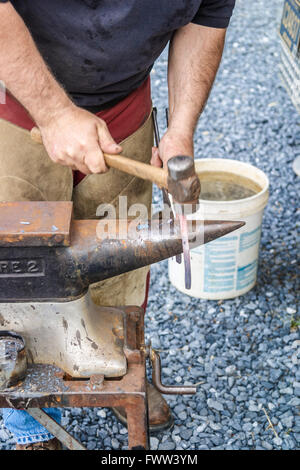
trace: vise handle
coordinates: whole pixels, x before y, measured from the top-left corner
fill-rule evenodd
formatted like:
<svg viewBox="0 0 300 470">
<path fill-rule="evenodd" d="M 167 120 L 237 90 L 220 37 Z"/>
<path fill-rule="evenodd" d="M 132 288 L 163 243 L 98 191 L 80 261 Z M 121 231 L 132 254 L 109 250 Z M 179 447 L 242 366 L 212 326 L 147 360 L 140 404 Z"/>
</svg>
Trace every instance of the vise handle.
<svg viewBox="0 0 300 470">
<path fill-rule="evenodd" d="M 185 157 L 177 156 L 170 159 L 168 163 L 168 171 L 148 164 L 131 159 L 121 155 L 112 155 L 104 153 L 104 157 L 105 161 L 108 166 L 119 170 L 136 177 L 144 179 L 156 184 L 160 187 L 167 189 L 173 196 L 176 201 L 182 203 L 193 202 L 199 198 L 200 190 L 200 185 L 199 180 L 195 172 L 193 157 Z M 41 144 L 43 143 L 40 131 L 36 126 L 31 131 L 31 137 L 33 141 Z"/>
</svg>

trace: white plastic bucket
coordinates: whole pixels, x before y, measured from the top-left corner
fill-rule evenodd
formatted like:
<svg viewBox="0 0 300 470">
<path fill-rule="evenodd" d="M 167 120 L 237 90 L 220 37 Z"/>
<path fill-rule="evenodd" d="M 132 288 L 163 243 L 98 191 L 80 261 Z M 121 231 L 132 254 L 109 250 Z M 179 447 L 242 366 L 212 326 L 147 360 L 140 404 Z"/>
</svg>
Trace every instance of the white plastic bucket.
<svg viewBox="0 0 300 470">
<path fill-rule="evenodd" d="M 195 248 L 191 250 L 191 277 L 192 281 L 190 290 L 185 290 L 184 263 L 178 264 L 175 257 L 169 259 L 169 278 L 172 284 L 179 290 L 193 297 L 213 300 L 234 298 L 248 292 L 256 283 L 262 219 L 264 209 L 268 201 L 268 194 L 269 182 L 267 176 L 260 170 L 250 164 L 228 159 L 200 159 L 195 161 L 196 171 L 200 174 L 206 172 L 224 172 L 236 175 L 235 180 L 238 184 L 239 177 L 245 177 L 253 182 L 255 186 L 260 188 L 255 195 L 243 199 L 228 201 L 222 201 L 200 200 L 200 210 L 187 218 L 211 220 L 243 220 L 247 224 L 238 230 L 205 245 Z"/>
</svg>

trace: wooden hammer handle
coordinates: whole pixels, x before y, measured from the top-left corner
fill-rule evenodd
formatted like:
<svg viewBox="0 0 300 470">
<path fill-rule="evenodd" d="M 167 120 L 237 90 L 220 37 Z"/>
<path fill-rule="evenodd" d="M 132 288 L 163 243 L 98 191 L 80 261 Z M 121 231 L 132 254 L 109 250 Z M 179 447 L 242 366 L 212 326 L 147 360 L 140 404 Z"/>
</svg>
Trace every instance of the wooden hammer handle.
<svg viewBox="0 0 300 470">
<path fill-rule="evenodd" d="M 126 173 L 143 179 L 148 180 L 156 184 L 161 187 L 168 188 L 168 175 L 166 171 L 160 168 L 155 167 L 148 164 L 137 161 L 118 154 L 116 155 L 112 155 L 104 153 L 104 157 L 106 164 L 110 167 L 117 169 Z M 31 131 L 31 136 L 32 140 L 36 142 L 41 144 L 43 143 L 41 134 L 38 128 L 34 127 Z"/>
<path fill-rule="evenodd" d="M 112 155 L 104 153 L 104 157 L 106 162 L 108 166 L 119 170 L 142 179 L 150 181 L 156 184 L 161 187 L 168 188 L 168 176 L 167 172 L 160 168 L 155 167 L 148 164 L 131 159 L 121 155 Z"/>
</svg>

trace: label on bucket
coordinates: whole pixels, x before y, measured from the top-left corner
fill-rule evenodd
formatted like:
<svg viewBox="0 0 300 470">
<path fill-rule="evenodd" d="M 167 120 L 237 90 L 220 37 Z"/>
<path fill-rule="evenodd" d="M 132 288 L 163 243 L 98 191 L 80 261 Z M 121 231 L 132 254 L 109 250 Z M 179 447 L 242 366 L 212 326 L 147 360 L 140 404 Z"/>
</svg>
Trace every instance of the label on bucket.
<svg viewBox="0 0 300 470">
<path fill-rule="evenodd" d="M 237 276 L 236 289 L 240 290 L 245 288 L 252 284 L 256 278 L 257 264 L 257 260 L 256 260 L 243 267 L 238 267 L 237 274 Z"/>
<path fill-rule="evenodd" d="M 261 226 L 257 227 L 257 228 L 250 232 L 242 233 L 240 237 L 240 242 L 239 251 L 241 252 L 250 248 L 258 243 L 259 243 L 261 231 Z"/>
<path fill-rule="evenodd" d="M 192 249 L 192 264 L 202 266 L 203 271 L 202 278 L 202 285 L 203 293 L 214 295 L 230 293 L 242 291 L 254 284 L 256 280 L 258 262 L 257 261 L 261 230 L 261 225 L 257 226 L 253 229 L 253 224 L 248 221 L 248 231 L 245 226 L 238 234 L 230 234 L 205 245 Z M 197 264 L 197 259 L 200 264 Z"/>
<path fill-rule="evenodd" d="M 236 255 L 236 242 L 238 238 L 237 236 L 227 236 L 213 242 L 205 246 L 204 255 L 204 267 L 205 271 L 204 286 L 204 291 L 208 292 L 231 291 L 234 287 L 235 279 Z"/>
</svg>

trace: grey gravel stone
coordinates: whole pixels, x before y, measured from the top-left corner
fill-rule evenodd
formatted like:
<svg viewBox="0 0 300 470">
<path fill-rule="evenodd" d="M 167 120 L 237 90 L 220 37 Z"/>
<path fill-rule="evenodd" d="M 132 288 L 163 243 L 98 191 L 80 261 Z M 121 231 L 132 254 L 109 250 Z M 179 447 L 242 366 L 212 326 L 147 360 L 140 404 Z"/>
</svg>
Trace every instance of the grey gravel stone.
<svg viewBox="0 0 300 470">
<path fill-rule="evenodd" d="M 250 412 L 251 411 L 254 412 L 258 412 L 260 409 L 260 407 L 252 404 L 250 404 L 248 408 Z"/>
<path fill-rule="evenodd" d="M 294 420 L 293 416 L 288 416 L 283 418 L 282 417 L 281 422 L 285 427 L 290 428 L 293 426 L 293 422 Z"/>
<path fill-rule="evenodd" d="M 95 450 L 97 445 L 96 441 L 89 441 L 87 445 L 87 449 L 90 450 Z"/>
<path fill-rule="evenodd" d="M 97 412 L 97 416 L 99 416 L 101 418 L 106 418 L 106 411 L 102 409 L 101 409 Z"/>
<path fill-rule="evenodd" d="M 208 424 L 209 423 L 205 422 L 201 424 L 197 427 L 195 432 L 198 434 L 203 432 L 206 428 Z"/>
<path fill-rule="evenodd" d="M 219 401 L 209 398 L 207 401 L 207 405 L 210 406 L 208 407 L 214 409 L 218 411 L 223 411 L 224 407 L 223 406 Z"/>
<path fill-rule="evenodd" d="M 155 437 L 151 436 L 150 439 L 150 446 L 152 450 L 157 450 L 158 448 L 159 443 L 159 439 L 158 439 Z"/>
<path fill-rule="evenodd" d="M 282 388 L 280 391 L 281 394 L 286 394 L 291 395 L 293 394 L 293 390 L 292 387 L 285 387 L 287 388 Z"/>
<path fill-rule="evenodd" d="M 112 438 L 111 441 L 112 448 L 116 450 L 119 449 L 120 445 L 119 441 L 115 438 Z"/>
<path fill-rule="evenodd" d="M 193 433 L 194 432 L 190 429 L 182 429 L 180 432 L 180 434 L 181 438 L 188 441 L 192 435 Z"/>
<path fill-rule="evenodd" d="M 156 349 L 160 349 L 161 347 L 161 341 L 159 336 L 158 333 L 153 333 L 151 336 L 151 343 L 153 348 Z"/>
<path fill-rule="evenodd" d="M 2 428 L 1 430 L 0 428 L 0 441 L 6 442 L 4 441 L 6 441 L 10 438 L 10 434 L 9 433 L 6 429 Z"/>
<path fill-rule="evenodd" d="M 187 417 L 187 413 L 184 411 L 180 413 L 179 412 L 178 417 L 179 419 L 185 421 Z"/>
<path fill-rule="evenodd" d="M 236 370 L 236 366 L 235 365 L 231 365 L 227 367 L 226 367 L 225 371 L 226 375 L 231 376 L 235 374 Z"/>
<path fill-rule="evenodd" d="M 159 445 L 158 449 L 161 450 L 174 450 L 176 448 L 176 444 L 174 442 L 170 441 L 165 441 L 165 442 Z"/>
<path fill-rule="evenodd" d="M 272 450 L 273 448 L 273 446 L 269 443 L 266 441 L 262 441 L 262 447 L 268 450 Z"/>
<path fill-rule="evenodd" d="M 109 447 L 110 449 L 111 445 L 111 439 L 108 437 L 107 436 L 104 440 L 104 445 L 105 447 Z"/>
<path fill-rule="evenodd" d="M 278 437 L 276 437 L 273 439 L 273 443 L 277 446 L 281 446 L 282 444 L 282 439 Z"/>
<path fill-rule="evenodd" d="M 245 432 L 249 432 L 251 431 L 253 426 L 252 425 L 251 423 L 245 423 L 242 427 L 242 428 Z"/>
</svg>

